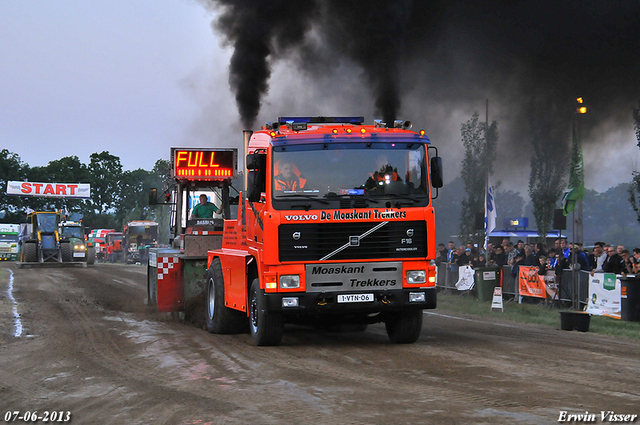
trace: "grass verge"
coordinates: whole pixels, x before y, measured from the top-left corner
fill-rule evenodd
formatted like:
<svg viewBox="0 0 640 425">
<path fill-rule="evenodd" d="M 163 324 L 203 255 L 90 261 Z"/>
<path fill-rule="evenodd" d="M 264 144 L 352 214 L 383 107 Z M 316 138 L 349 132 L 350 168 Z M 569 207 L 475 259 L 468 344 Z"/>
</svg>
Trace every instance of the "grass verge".
<svg viewBox="0 0 640 425">
<path fill-rule="evenodd" d="M 442 313 L 450 312 L 483 317 L 497 318 L 508 321 L 533 324 L 560 329 L 560 308 L 555 306 L 551 309 L 549 304 L 531 302 L 519 304 L 515 300 L 503 302 L 504 312 L 491 311 L 491 302 L 480 302 L 472 295 L 441 290 L 438 294 L 438 303 L 436 311 Z M 589 332 L 613 336 L 640 340 L 640 322 L 632 322 L 601 316 L 592 315 L 590 321 Z"/>
</svg>

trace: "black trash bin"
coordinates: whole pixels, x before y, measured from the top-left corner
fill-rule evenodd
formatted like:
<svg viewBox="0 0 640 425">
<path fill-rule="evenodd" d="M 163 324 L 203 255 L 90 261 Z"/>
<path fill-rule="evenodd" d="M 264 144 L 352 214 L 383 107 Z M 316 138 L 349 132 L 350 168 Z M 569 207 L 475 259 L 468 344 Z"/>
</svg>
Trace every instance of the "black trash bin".
<svg viewBox="0 0 640 425">
<path fill-rule="evenodd" d="M 475 274 L 475 283 L 477 290 L 477 295 L 478 301 L 483 302 L 492 301 L 495 287 L 500 286 L 500 269 L 496 267 L 495 268 L 487 267 L 479 267 L 474 270 Z"/>
<path fill-rule="evenodd" d="M 640 321 L 640 276 L 634 277 L 629 276 L 620 278 L 621 284 L 621 319 L 625 321 L 632 321 L 636 322 Z"/>
</svg>

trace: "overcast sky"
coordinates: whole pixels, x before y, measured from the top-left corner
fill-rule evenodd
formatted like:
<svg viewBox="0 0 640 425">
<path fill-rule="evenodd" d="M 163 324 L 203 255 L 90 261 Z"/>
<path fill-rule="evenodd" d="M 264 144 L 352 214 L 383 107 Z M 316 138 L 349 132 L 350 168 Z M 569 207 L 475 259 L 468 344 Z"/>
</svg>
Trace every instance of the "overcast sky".
<svg viewBox="0 0 640 425">
<path fill-rule="evenodd" d="M 91 153 L 106 151 L 119 157 L 125 170 L 140 168 L 150 170 L 158 158 L 168 159 L 171 146 L 241 146 L 242 126 L 228 81 L 228 66 L 232 51 L 212 28 L 215 12 L 194 0 L 58 0 L 54 1 L 0 0 L 0 147 L 16 153 L 30 166 L 42 166 L 53 160 L 74 155 L 87 164 Z M 373 98 L 360 69 L 347 61 L 319 81 L 299 72 L 295 62 L 274 62 L 269 91 L 262 101 L 258 124 L 273 120 L 280 115 L 363 115 L 369 124 L 374 118 Z M 593 126 L 584 145 L 586 185 L 599 191 L 630 180 L 632 171 L 637 169 L 639 156 L 630 109 L 628 116 Z M 400 118 L 412 120 L 417 129 L 424 127 L 445 160 L 445 182 L 459 174 L 461 157 L 460 126 L 476 111 L 484 118 L 486 96 L 479 95 L 477 101 L 447 102 L 447 108 L 433 108 L 424 90 L 405 90 Z M 513 137 L 514 131 L 508 129 L 513 107 L 490 98 L 490 120 L 497 120 L 500 128 L 499 156 L 516 163 L 508 167 L 496 166 L 496 180 L 502 180 L 504 189 L 519 190 L 526 196 L 529 164 L 527 150 L 523 148 L 520 160 L 500 152 L 513 149 L 513 144 L 503 138 Z"/>
</svg>

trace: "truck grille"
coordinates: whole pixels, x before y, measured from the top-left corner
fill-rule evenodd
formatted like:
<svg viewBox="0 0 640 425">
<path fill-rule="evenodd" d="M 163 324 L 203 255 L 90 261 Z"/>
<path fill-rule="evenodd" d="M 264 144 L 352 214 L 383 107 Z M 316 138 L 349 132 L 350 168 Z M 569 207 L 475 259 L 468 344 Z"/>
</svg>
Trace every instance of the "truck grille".
<svg viewBox="0 0 640 425">
<path fill-rule="evenodd" d="M 427 256 L 426 243 L 426 224 L 422 221 L 390 221 L 386 222 L 328 223 L 311 223 L 283 224 L 279 226 L 279 261 L 325 261 L 371 259 L 412 258 L 423 258 Z"/>
</svg>

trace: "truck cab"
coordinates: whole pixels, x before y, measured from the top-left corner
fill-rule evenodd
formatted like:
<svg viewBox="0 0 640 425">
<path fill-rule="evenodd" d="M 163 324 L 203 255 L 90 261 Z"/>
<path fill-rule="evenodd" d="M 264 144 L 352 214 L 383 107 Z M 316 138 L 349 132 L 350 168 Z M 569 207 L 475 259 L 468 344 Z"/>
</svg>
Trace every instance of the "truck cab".
<svg viewBox="0 0 640 425">
<path fill-rule="evenodd" d="M 20 229 L 20 224 L 10 224 L 0 223 L 0 261 L 18 261 L 19 249 L 18 244 Z"/>
<path fill-rule="evenodd" d="M 274 345 L 280 342 L 286 322 L 353 323 L 364 324 L 384 322 L 390 339 L 398 343 L 412 343 L 419 337 L 422 325 L 422 310 L 436 308 L 435 268 L 429 263 L 436 255 L 434 209 L 431 201 L 443 183 L 441 161 L 424 132 L 412 132 L 410 122 L 363 124 L 363 117 L 281 117 L 255 133 L 245 132 L 247 189 L 240 199 L 239 218 L 225 221 L 222 248 L 208 252 L 207 325 L 211 332 L 238 332 L 247 322 L 255 345 Z"/>
</svg>

